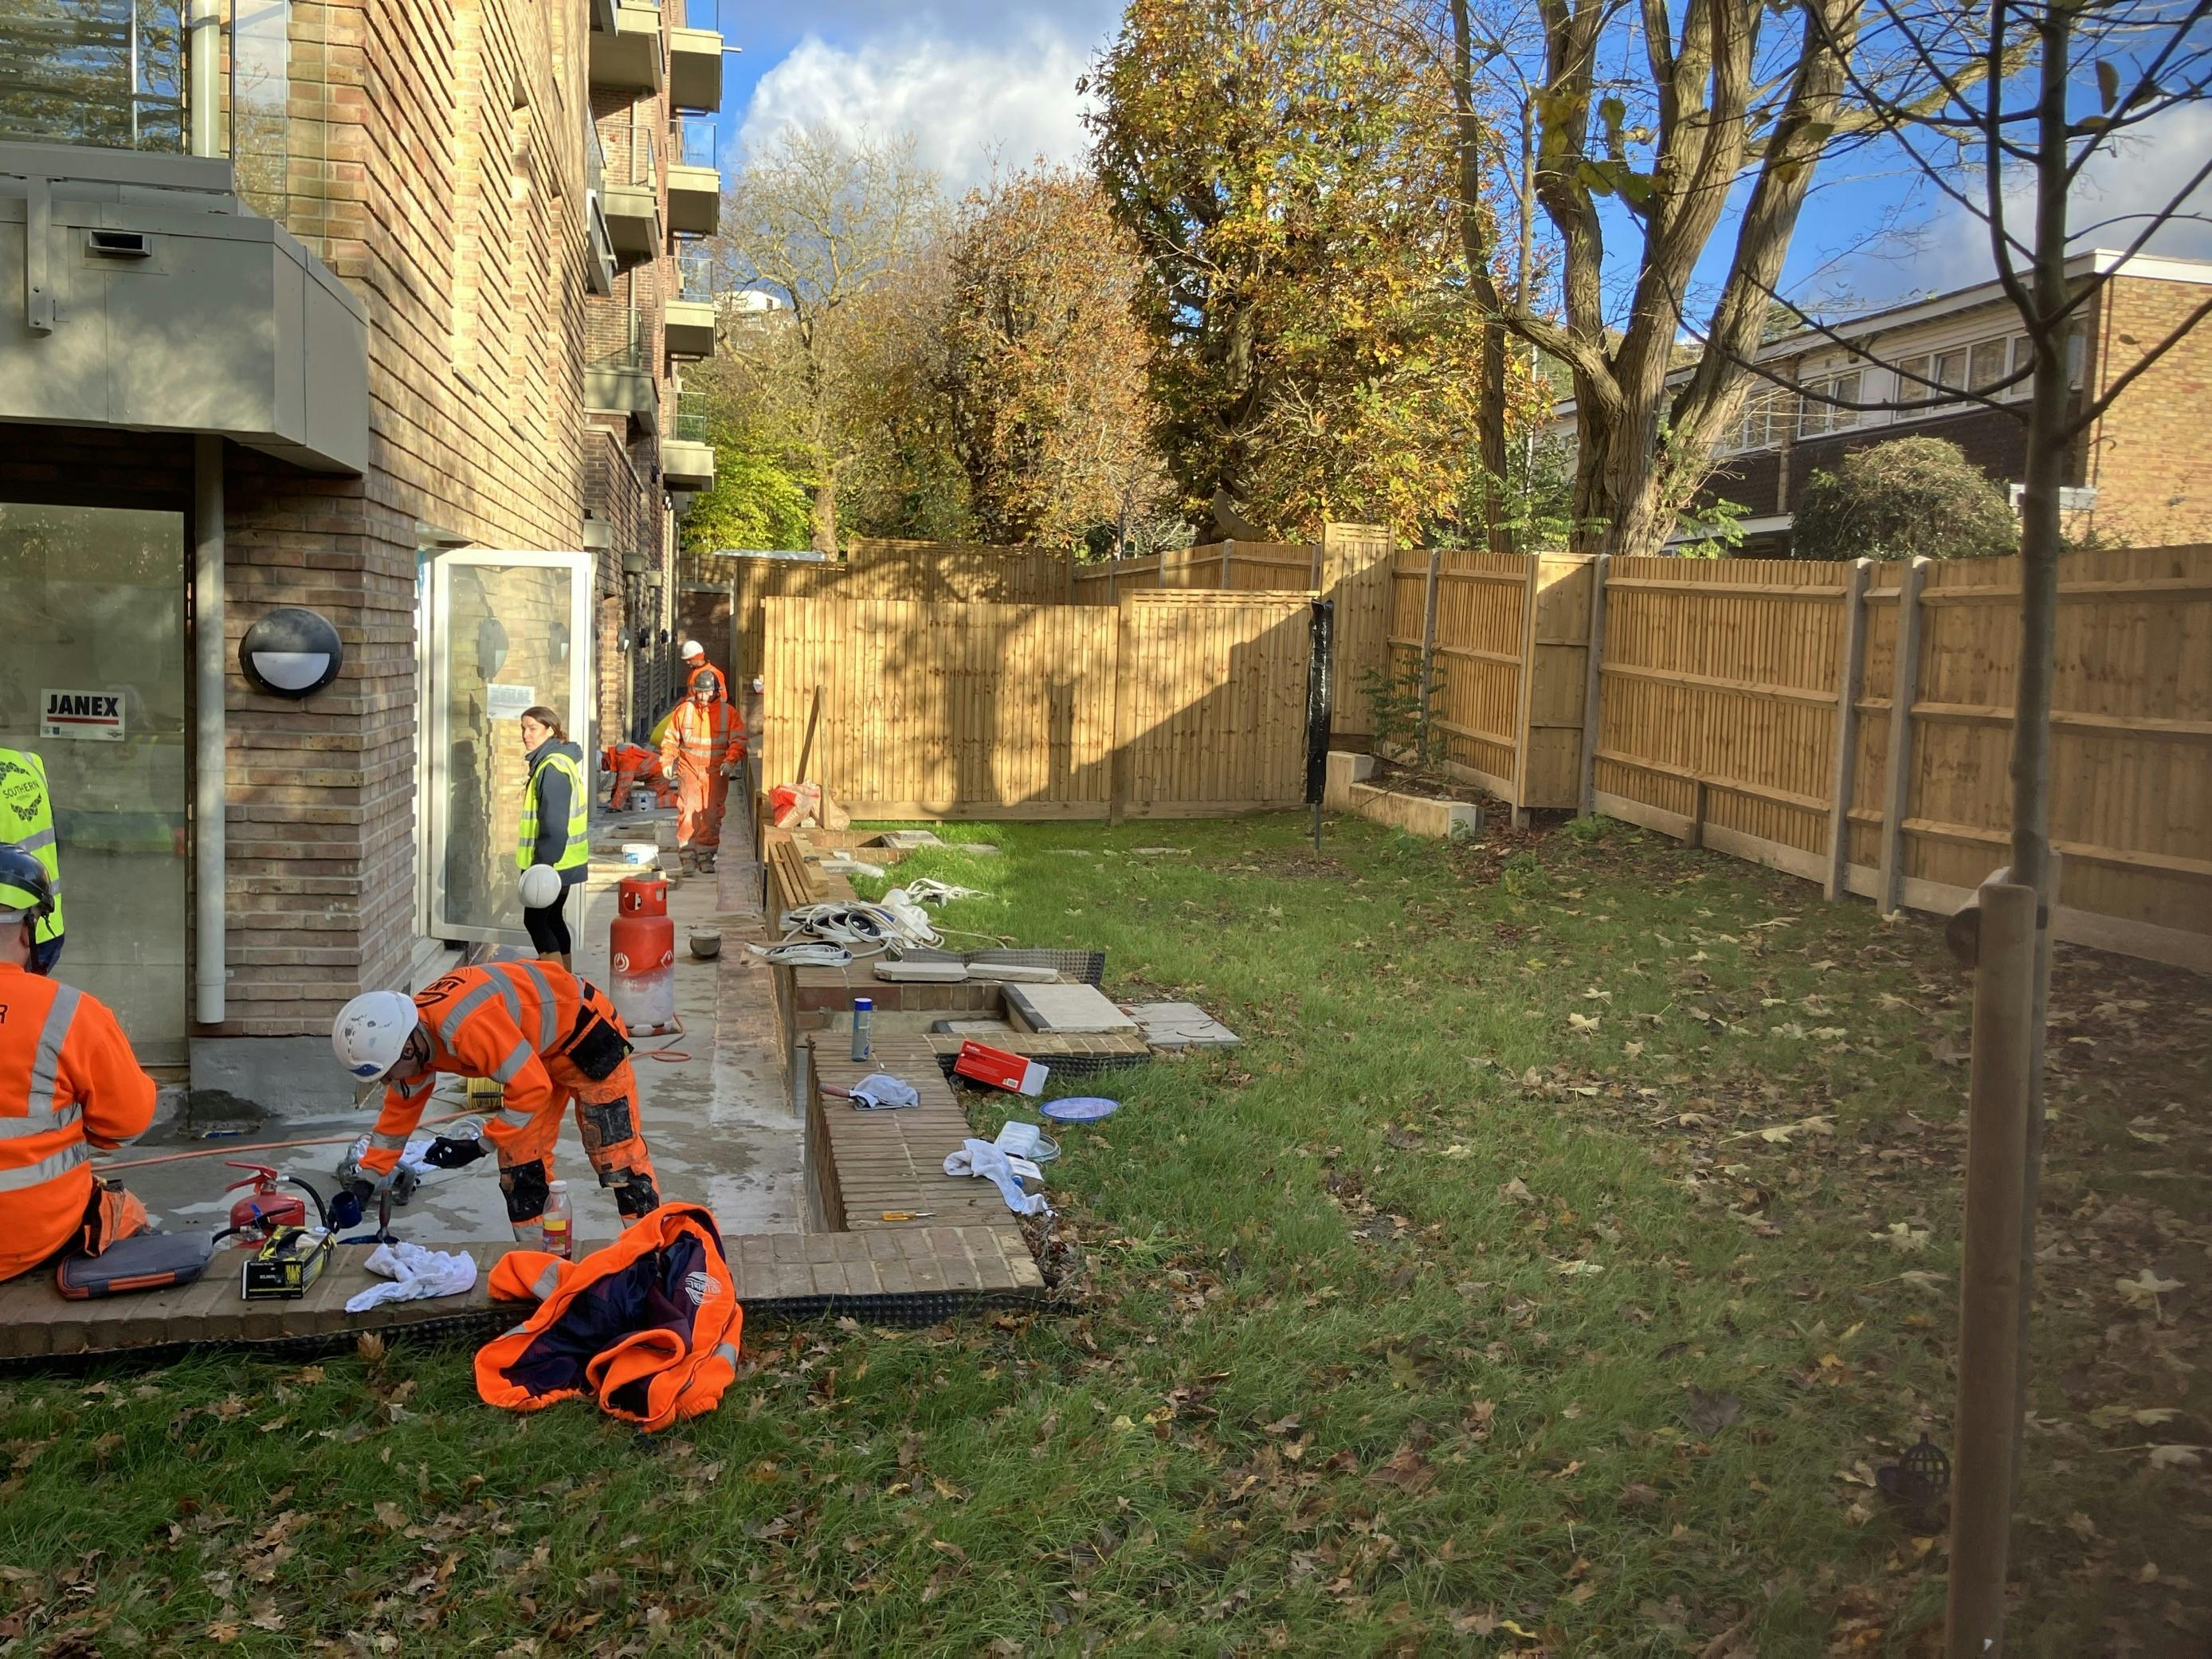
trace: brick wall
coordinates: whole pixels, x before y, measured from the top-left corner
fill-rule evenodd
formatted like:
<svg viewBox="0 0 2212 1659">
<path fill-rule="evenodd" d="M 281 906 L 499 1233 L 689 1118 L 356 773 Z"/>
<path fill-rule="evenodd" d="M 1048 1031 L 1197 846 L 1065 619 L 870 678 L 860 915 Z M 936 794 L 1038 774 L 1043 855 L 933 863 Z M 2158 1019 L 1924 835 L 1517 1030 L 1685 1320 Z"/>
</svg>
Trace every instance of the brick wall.
<svg viewBox="0 0 2212 1659">
<path fill-rule="evenodd" d="M 2138 545 L 2186 544 L 2212 539 L 2212 447 L 2206 444 L 2205 428 L 2212 417 L 2212 325 L 2201 325 L 2125 390 L 2098 426 L 2090 443 L 2087 481 L 2099 489 L 2093 524 L 2099 533 Z M 2091 324 L 2093 384 L 2100 394 L 2212 295 L 2202 285 L 2120 276 L 2103 292 Z"/>
<path fill-rule="evenodd" d="M 416 592 L 418 521 L 491 548 L 557 549 L 578 545 L 582 510 L 584 0 L 295 0 L 289 223 L 368 303 L 370 313 L 371 467 L 362 479 L 325 479 L 234 449 L 228 471 L 229 629 L 233 640 L 271 605 L 310 604 L 338 623 L 349 655 L 337 684 L 305 704 L 256 696 L 234 672 L 229 685 L 229 1015 L 221 1034 L 273 1036 L 325 1032 L 337 1006 L 359 988 L 399 983 L 406 970 L 415 916 Z"/>
</svg>

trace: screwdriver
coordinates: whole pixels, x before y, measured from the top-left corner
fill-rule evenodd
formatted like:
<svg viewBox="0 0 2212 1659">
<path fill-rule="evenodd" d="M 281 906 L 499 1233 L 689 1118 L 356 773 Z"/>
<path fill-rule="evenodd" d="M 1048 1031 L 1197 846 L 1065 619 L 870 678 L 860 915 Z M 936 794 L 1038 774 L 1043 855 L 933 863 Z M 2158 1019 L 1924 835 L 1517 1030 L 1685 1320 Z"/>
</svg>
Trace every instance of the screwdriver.
<svg viewBox="0 0 2212 1659">
<path fill-rule="evenodd" d="M 885 1222 L 899 1222 L 933 1218 L 935 1212 L 915 1212 L 898 1210 L 887 1210 L 880 1212 L 879 1219 Z"/>
</svg>

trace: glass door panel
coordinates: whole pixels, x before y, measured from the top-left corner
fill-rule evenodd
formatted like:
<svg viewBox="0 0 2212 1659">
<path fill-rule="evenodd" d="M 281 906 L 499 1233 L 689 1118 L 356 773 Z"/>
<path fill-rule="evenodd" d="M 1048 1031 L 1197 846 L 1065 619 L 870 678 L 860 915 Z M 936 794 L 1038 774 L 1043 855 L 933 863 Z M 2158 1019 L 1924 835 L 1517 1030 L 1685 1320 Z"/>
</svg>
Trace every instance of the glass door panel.
<svg viewBox="0 0 2212 1659">
<path fill-rule="evenodd" d="M 430 855 L 432 927 L 437 937 L 527 947 L 514 863 L 526 778 L 519 721 L 523 710 L 539 704 L 551 709 L 583 751 L 586 780 L 595 775 L 596 748 L 590 727 L 591 554 L 468 551 L 444 554 L 433 564 L 430 611 L 432 684 L 424 700 L 433 729 L 428 793 L 433 815 Z"/>
<path fill-rule="evenodd" d="M 185 1059 L 190 731 L 187 704 L 185 519 L 180 513 L 0 503 L 0 615 L 9 618 L 9 644 L 0 653 L 0 748 L 33 751 L 42 757 L 52 799 L 59 854 L 65 943 L 56 977 L 94 994 L 117 1012 L 143 1065 L 178 1065 Z"/>
</svg>

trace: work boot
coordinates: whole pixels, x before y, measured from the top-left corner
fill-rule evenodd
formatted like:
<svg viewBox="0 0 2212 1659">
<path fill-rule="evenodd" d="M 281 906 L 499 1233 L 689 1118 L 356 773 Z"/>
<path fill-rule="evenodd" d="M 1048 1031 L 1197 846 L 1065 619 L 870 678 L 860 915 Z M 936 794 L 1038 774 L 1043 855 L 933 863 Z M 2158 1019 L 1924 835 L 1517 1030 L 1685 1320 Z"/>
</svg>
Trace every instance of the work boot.
<svg viewBox="0 0 2212 1659">
<path fill-rule="evenodd" d="M 687 877 L 695 872 L 695 855 L 688 846 L 678 848 L 678 874 Z"/>
<path fill-rule="evenodd" d="M 703 874 L 715 873 L 716 861 L 714 854 L 709 852 L 698 854 L 698 866 L 700 872 Z"/>
</svg>

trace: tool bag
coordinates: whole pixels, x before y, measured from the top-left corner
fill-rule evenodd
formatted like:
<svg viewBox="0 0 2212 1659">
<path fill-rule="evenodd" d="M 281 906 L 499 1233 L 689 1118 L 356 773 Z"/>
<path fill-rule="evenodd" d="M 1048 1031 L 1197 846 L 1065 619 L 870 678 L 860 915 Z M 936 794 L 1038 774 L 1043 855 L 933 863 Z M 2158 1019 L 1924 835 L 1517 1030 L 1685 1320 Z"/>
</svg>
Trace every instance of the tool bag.
<svg viewBox="0 0 2212 1659">
<path fill-rule="evenodd" d="M 73 1254 L 64 1256 L 56 1266 L 56 1288 L 65 1299 L 79 1300 L 190 1285 L 203 1276 L 214 1249 L 210 1234 L 142 1234 L 112 1243 L 97 1255 Z"/>
</svg>

